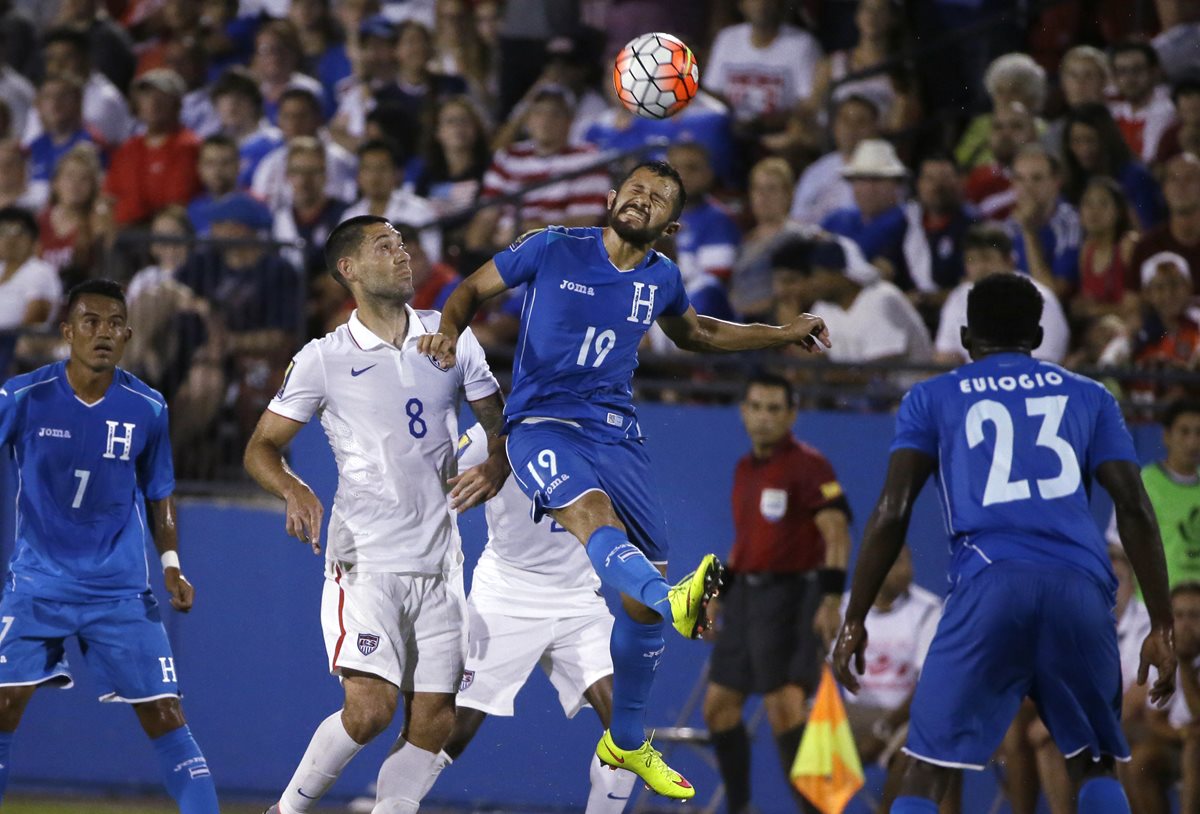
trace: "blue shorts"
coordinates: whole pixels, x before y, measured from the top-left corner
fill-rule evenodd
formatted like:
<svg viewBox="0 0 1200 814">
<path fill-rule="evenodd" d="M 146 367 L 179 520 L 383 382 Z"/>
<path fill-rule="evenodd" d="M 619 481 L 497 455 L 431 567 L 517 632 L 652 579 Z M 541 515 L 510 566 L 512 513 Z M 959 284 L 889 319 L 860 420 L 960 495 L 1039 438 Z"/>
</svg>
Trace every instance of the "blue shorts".
<svg viewBox="0 0 1200 814">
<path fill-rule="evenodd" d="M 983 770 L 1001 742 L 1024 697 L 1031 697 L 1059 749 L 1068 757 L 1087 752 L 1097 758 L 1104 755 L 1127 761 L 1130 752 L 1120 724 L 1122 683 L 1112 595 L 1089 576 L 1070 568 L 1053 568 L 1025 562 L 1002 561 L 988 566 L 956 587 L 946 601 L 944 612 L 923 667 L 912 703 L 909 735 L 904 752 L 935 765 Z"/>
<path fill-rule="evenodd" d="M 60 602 L 9 591 L 0 600 L 0 686 L 26 686 L 47 684 L 67 688 L 74 683 L 64 647 L 66 637 L 74 636 L 101 692 L 100 701 L 135 703 L 179 695 L 172 652 L 162 622 L 158 602 L 150 592 L 136 597 L 88 603 Z"/>
<path fill-rule="evenodd" d="M 627 439 L 612 443 L 594 442 L 582 430 L 560 422 L 546 421 L 534 423 L 524 421 L 512 426 L 507 437 L 507 454 L 518 485 L 533 503 L 533 519 L 538 522 L 547 510 L 568 506 L 590 491 L 601 491 L 608 496 L 631 541 L 653 564 L 667 563 L 668 547 L 663 513 L 652 483 L 651 466 L 642 441 Z"/>
</svg>

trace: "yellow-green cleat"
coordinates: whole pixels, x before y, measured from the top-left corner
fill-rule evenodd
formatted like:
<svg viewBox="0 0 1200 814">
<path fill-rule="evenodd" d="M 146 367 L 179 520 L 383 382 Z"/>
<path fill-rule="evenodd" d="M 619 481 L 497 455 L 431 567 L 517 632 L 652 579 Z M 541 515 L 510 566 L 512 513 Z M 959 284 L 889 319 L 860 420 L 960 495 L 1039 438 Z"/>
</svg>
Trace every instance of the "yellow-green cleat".
<svg viewBox="0 0 1200 814">
<path fill-rule="evenodd" d="M 718 595 L 726 580 L 725 567 L 715 555 L 709 553 L 701 561 L 699 567 L 669 590 L 668 596 L 674 628 L 683 636 L 689 638 L 699 638 L 708 626 L 707 607 L 712 598 Z"/>
<path fill-rule="evenodd" d="M 645 741 L 637 750 L 623 750 L 611 738 L 610 732 L 606 729 L 596 748 L 596 754 L 602 763 L 613 769 L 624 769 L 635 773 L 651 791 L 668 798 L 684 800 L 694 798 L 695 790 L 689 782 L 665 763 L 662 758 L 661 753 L 653 748 L 650 741 Z"/>
</svg>

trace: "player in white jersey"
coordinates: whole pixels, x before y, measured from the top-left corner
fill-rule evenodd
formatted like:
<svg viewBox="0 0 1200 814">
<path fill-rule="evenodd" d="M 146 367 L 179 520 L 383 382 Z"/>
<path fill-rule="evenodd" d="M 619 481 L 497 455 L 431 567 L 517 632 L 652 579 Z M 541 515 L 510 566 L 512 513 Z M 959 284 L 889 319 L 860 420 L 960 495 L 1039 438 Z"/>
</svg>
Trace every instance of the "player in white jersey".
<svg viewBox="0 0 1200 814">
<path fill-rule="evenodd" d="M 322 506 L 311 490 L 283 461 L 282 451 L 311 416 L 319 415 L 337 462 L 339 481 L 329 524 L 322 620 L 331 673 L 341 678 L 345 706 L 320 724 L 296 772 L 272 813 L 302 814 L 313 809 L 353 756 L 390 724 L 401 696 L 405 705 L 405 729 L 378 773 L 376 814 L 412 814 L 432 783 L 440 752 L 454 724 L 454 696 L 461 679 L 466 642 L 461 546 L 453 513 L 493 497 L 510 471 L 499 439 L 504 401 L 474 335 L 463 333 L 457 348 L 466 364 L 444 369 L 416 351 L 417 338 L 438 327 L 439 313 L 413 310 L 407 303 L 413 294 L 411 268 L 399 233 L 383 218 L 360 216 L 341 223 L 329 237 L 324 251 L 332 275 L 351 292 L 359 306 L 346 325 L 307 345 L 295 356 L 279 391 L 263 415 L 245 451 L 245 467 L 264 489 L 286 500 L 286 529 L 319 553 Z M 463 395 L 487 432 L 494 454 L 476 468 L 456 478 L 457 415 Z"/>
<path fill-rule="evenodd" d="M 567 531 L 554 523 L 534 523 L 530 517 L 531 502 L 511 479 L 485 506 L 489 540 L 473 573 L 472 591 L 468 600 L 469 640 L 466 667 L 458 697 L 455 727 L 443 751 L 455 760 L 466 748 L 488 715 L 513 716 L 515 697 L 537 665 L 542 668 L 557 692 L 565 714 L 571 719 L 587 703 L 593 707 L 606 730 L 611 722 L 613 666 L 608 646 L 614 621 L 600 592 L 600 581 L 581 546 L 571 545 Z M 632 772 L 607 769 L 593 756 L 591 762 L 591 787 L 586 814 L 616 814 L 624 809 L 637 777 Z M 477 423 L 459 438 L 459 469 L 481 465 L 487 456 L 487 435 Z"/>
</svg>

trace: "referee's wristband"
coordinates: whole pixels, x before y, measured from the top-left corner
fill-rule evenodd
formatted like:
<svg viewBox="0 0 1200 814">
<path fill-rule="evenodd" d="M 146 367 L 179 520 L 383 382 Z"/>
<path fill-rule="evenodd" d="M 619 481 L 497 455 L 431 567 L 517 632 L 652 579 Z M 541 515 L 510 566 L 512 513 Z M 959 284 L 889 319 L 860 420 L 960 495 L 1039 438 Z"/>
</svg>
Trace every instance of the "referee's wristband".
<svg viewBox="0 0 1200 814">
<path fill-rule="evenodd" d="M 818 582 L 821 592 L 828 595 L 840 595 L 844 592 L 846 583 L 847 573 L 845 569 L 837 568 L 820 568 L 817 572 Z"/>
<path fill-rule="evenodd" d="M 170 568 L 180 569 L 180 561 L 178 553 L 175 549 L 161 553 L 160 560 L 164 571 Z"/>
</svg>

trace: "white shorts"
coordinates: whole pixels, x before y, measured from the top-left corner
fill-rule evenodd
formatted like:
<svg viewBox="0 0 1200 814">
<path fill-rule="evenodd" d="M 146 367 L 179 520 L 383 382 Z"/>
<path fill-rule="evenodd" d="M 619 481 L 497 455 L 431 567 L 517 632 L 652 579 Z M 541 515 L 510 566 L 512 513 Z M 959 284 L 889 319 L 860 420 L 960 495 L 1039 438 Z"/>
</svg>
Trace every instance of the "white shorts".
<svg viewBox="0 0 1200 814">
<path fill-rule="evenodd" d="M 529 677 L 535 666 L 540 665 L 556 690 L 566 716 L 570 718 L 586 705 L 583 693 L 597 681 L 613 672 L 609 647 L 614 618 L 605 610 L 591 615 L 560 618 L 526 618 L 479 612 L 474 604 L 468 600 L 469 636 L 468 653 L 457 704 L 493 715 L 510 716 L 514 715 L 514 699 Z"/>
<path fill-rule="evenodd" d="M 327 570 L 322 599 L 321 620 L 331 673 L 340 676 L 343 668 L 378 676 L 398 686 L 402 691 L 454 693 L 460 685 L 466 649 L 466 607 L 461 568 L 447 575 L 374 572 L 345 572 L 334 563 Z"/>
</svg>

